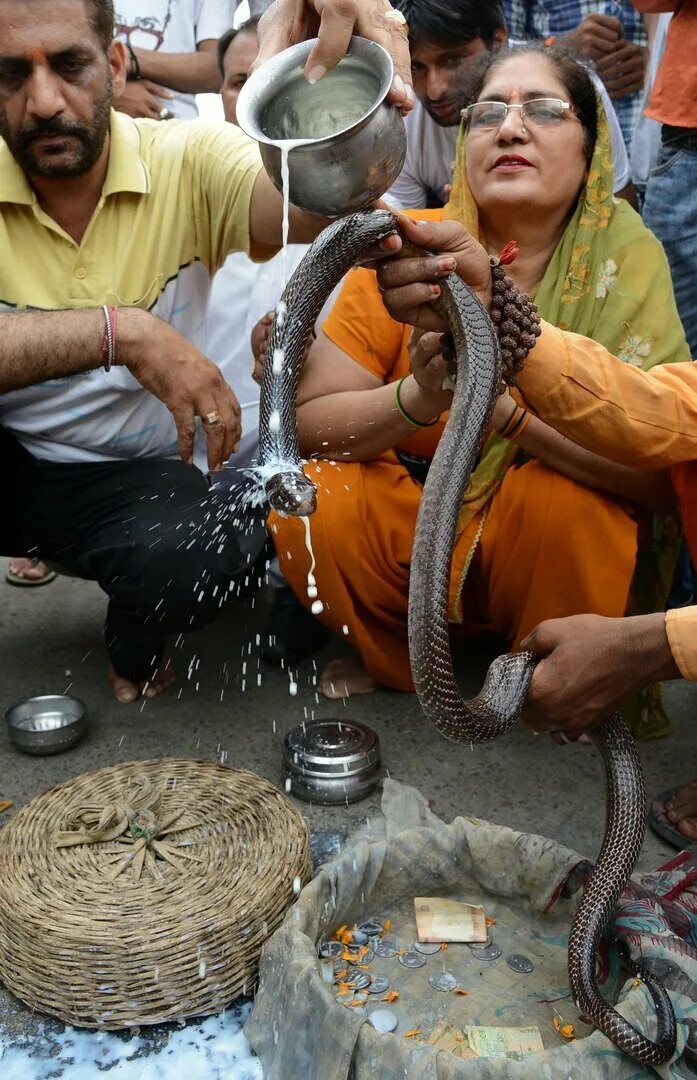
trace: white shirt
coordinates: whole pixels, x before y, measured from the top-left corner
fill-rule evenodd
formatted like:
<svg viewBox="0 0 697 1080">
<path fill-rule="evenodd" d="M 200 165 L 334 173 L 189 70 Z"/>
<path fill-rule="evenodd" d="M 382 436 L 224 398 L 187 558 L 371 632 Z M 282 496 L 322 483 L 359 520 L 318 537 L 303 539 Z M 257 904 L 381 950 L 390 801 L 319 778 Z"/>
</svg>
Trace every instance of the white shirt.
<svg viewBox="0 0 697 1080">
<path fill-rule="evenodd" d="M 172 53 L 195 53 L 200 42 L 211 39 L 218 39 L 232 25 L 236 3 L 232 0 L 115 0 L 115 36 L 134 47 Z M 177 93 L 166 106 L 179 119 L 192 119 L 198 115 L 194 94 Z"/>
<path fill-rule="evenodd" d="M 207 324 L 207 355 L 218 367 L 238 399 L 242 413 L 242 437 L 239 452 L 230 458 L 229 469 L 248 468 L 257 457 L 258 435 L 259 387 L 252 377 L 253 356 L 250 341 L 252 329 L 263 315 L 275 308 L 281 296 L 285 282 L 295 270 L 310 245 L 291 244 L 286 250 L 285 260 L 282 251 L 264 264 L 256 264 L 243 253 L 235 253 L 229 256 L 213 280 Z M 199 438 L 194 460 L 202 471 L 207 471 L 205 445 Z M 338 291 L 338 286 L 329 297 L 317 321 L 319 326 L 330 310 Z"/>
<path fill-rule="evenodd" d="M 661 145 L 661 123 L 645 115 L 644 111 L 648 104 L 659 65 L 664 53 L 668 29 L 673 12 L 662 12 L 658 19 L 651 48 L 649 69 L 646 78 L 642 103 L 642 111 L 633 135 L 631 154 L 632 179 L 641 191 L 645 190 L 650 173 L 656 165 Z"/>
<path fill-rule="evenodd" d="M 418 101 L 405 120 L 407 139 L 407 152 L 404 168 L 392 187 L 383 198 L 401 210 L 426 208 L 429 188 L 440 197 L 443 187 L 452 181 L 452 164 L 454 160 L 459 129 L 459 125 L 445 127 L 437 124 Z M 629 161 L 618 118 L 603 84 L 593 73 L 589 72 L 600 94 L 606 113 L 610 130 L 615 180 L 615 192 L 624 188 L 630 179 Z"/>
</svg>

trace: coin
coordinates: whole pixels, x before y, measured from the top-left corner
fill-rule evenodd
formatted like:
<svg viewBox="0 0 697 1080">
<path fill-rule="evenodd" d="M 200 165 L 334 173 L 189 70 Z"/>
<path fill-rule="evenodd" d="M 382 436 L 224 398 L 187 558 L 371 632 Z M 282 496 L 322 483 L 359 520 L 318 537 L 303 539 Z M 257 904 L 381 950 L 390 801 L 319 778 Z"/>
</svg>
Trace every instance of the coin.
<svg viewBox="0 0 697 1080">
<path fill-rule="evenodd" d="M 492 961 L 497 959 L 502 955 L 502 951 L 498 945 L 492 941 L 491 944 L 481 948 L 472 948 L 471 952 L 476 959 L 484 961 Z"/>
<path fill-rule="evenodd" d="M 369 919 L 359 925 L 358 929 L 369 937 L 380 936 L 384 930 L 384 923 L 377 919 Z"/>
<path fill-rule="evenodd" d="M 357 1001 L 364 1005 L 368 998 L 367 992 L 357 992 L 343 993 L 338 995 L 336 999 L 338 1003 L 348 1006 L 353 1002 Z"/>
<path fill-rule="evenodd" d="M 369 1015 L 368 1019 L 371 1024 L 377 1031 L 387 1033 L 395 1030 L 398 1024 L 398 1019 L 395 1013 L 391 1010 L 382 1008 L 373 1010 Z"/>
<path fill-rule="evenodd" d="M 368 951 L 361 956 L 358 952 L 348 963 L 354 965 L 370 964 L 375 959 L 375 954 L 372 948 L 368 947 Z"/>
<path fill-rule="evenodd" d="M 450 972 L 433 973 L 429 977 L 429 983 L 433 989 L 444 992 L 451 992 L 457 985 L 457 979 Z"/>
<path fill-rule="evenodd" d="M 373 977 L 371 982 L 367 989 L 369 994 L 380 994 L 385 992 L 389 989 L 390 981 L 387 977 L 379 975 Z"/>
<path fill-rule="evenodd" d="M 342 981 L 346 985 L 356 990 L 362 990 L 367 988 L 371 982 L 371 978 L 368 974 L 358 970 L 354 970 L 348 972 Z"/>
<path fill-rule="evenodd" d="M 389 958 L 393 957 L 397 954 L 398 948 L 396 939 L 392 937 L 386 937 L 375 941 L 372 946 L 375 956 L 383 958 Z"/>
<path fill-rule="evenodd" d="M 326 984 L 331 986 L 334 981 L 334 968 L 333 961 L 329 959 L 323 959 L 320 964 L 322 980 Z"/>
<path fill-rule="evenodd" d="M 351 941 L 349 947 L 361 947 L 367 945 L 368 941 L 368 934 L 359 928 L 351 932 Z"/>
<path fill-rule="evenodd" d="M 425 958 L 417 952 L 409 951 L 399 957 L 399 964 L 408 968 L 414 969 L 423 967 L 426 963 Z"/>
<path fill-rule="evenodd" d="M 490 930 L 487 930 L 487 935 L 486 942 L 470 942 L 464 943 L 471 949 L 482 949 L 491 946 L 493 943 L 493 938 L 491 934 Z"/>
<path fill-rule="evenodd" d="M 329 958 L 334 959 L 342 957 L 343 947 L 339 941 L 322 941 L 318 947 L 318 953 L 321 958 Z"/>
<path fill-rule="evenodd" d="M 531 973 L 534 969 L 534 964 L 526 957 L 521 954 L 510 954 L 506 959 L 508 966 L 514 971 L 520 973 Z"/>
<path fill-rule="evenodd" d="M 418 952 L 424 955 L 434 955 L 442 950 L 439 943 L 426 943 L 415 940 L 413 948 Z"/>
</svg>

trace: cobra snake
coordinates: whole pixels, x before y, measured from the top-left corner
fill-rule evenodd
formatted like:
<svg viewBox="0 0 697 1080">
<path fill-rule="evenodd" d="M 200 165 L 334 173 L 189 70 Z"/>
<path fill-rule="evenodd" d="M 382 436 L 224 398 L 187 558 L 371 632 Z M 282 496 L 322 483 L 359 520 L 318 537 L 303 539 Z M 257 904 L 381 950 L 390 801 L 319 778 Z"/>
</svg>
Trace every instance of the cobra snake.
<svg viewBox="0 0 697 1080">
<path fill-rule="evenodd" d="M 479 301 L 454 273 L 441 281 L 441 296 L 435 305 L 449 324 L 455 343 L 457 377 L 451 410 L 423 489 L 413 546 L 409 593 L 409 651 L 414 684 L 422 709 L 441 734 L 450 740 L 480 742 L 498 738 L 512 727 L 518 719 L 538 657 L 528 651 L 504 655 L 492 662 L 479 695 L 469 701 L 463 700 L 455 677 L 449 636 L 448 595 L 452 551 L 461 499 L 477 459 L 499 391 L 501 372 L 498 342 L 492 323 Z M 657 1031 L 653 1041 L 632 1026 L 600 995 L 596 980 L 596 958 L 601 936 L 638 858 L 644 837 L 646 794 L 641 766 L 634 741 L 617 713 L 593 730 L 590 738 L 602 757 L 607 783 L 606 829 L 600 855 L 587 881 L 570 929 L 568 952 L 569 981 L 575 1005 L 625 1053 L 652 1067 L 670 1060 L 676 1047 L 676 1020 L 666 988 L 645 968 L 636 968 L 656 1007 Z M 259 474 L 271 506 L 284 515 L 307 516 L 316 510 L 316 487 L 302 471 L 297 439 L 296 398 L 306 342 L 327 296 L 368 247 L 396 231 L 395 217 L 388 210 L 372 210 L 337 219 L 319 235 L 287 284 L 271 330 L 261 393 Z"/>
</svg>

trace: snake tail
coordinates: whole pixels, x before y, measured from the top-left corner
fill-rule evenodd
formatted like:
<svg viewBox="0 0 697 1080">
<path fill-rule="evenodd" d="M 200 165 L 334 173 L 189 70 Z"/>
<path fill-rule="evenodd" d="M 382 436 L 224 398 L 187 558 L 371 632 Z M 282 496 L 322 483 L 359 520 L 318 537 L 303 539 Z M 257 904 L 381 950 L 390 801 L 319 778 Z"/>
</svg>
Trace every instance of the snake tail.
<svg viewBox="0 0 697 1080">
<path fill-rule="evenodd" d="M 617 1045 L 636 1060 L 654 1066 L 668 1062 L 675 1052 L 677 1035 L 675 1015 L 668 993 L 658 979 L 642 966 L 636 967 L 636 973 L 646 985 L 656 1008 L 657 1031 L 653 1042 L 636 1029 L 601 997 L 596 980 L 596 956 L 604 928 L 612 916 L 621 892 L 636 865 L 642 846 L 645 828 L 646 793 L 640 761 L 634 740 L 619 715 L 615 714 L 593 732 L 591 737 L 604 765 L 608 797 L 605 835 L 595 867 L 587 882 L 570 930 L 568 952 L 569 979 L 576 1005 L 586 1015 Z"/>
</svg>

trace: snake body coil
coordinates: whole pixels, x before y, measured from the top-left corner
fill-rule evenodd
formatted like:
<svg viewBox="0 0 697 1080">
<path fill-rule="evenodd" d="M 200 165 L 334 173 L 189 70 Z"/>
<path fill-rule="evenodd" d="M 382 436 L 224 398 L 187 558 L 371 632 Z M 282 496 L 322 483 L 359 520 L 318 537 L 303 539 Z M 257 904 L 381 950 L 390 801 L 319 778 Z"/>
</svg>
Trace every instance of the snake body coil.
<svg viewBox="0 0 697 1080">
<path fill-rule="evenodd" d="M 449 638 L 448 595 L 452 551 L 461 499 L 476 462 L 499 390 L 500 366 L 498 343 L 491 321 L 477 299 L 454 274 L 441 281 L 440 309 L 450 326 L 456 346 L 457 380 L 450 414 L 428 474 L 419 510 L 411 566 L 409 598 L 409 652 L 416 691 L 425 714 L 445 737 L 458 741 L 487 741 L 499 737 L 517 722 L 537 659 L 532 653 L 508 654 L 493 661 L 479 695 L 470 701 L 463 700 L 455 676 Z M 637 1030 L 600 996 L 596 980 L 596 958 L 602 932 L 637 861 L 643 841 L 646 795 L 641 767 L 634 741 L 616 714 L 594 731 L 593 742 L 602 757 L 607 782 L 607 821 L 602 849 L 586 885 L 570 929 L 568 956 L 569 981 L 575 1003 L 620 1049 L 639 1061 L 652 1066 L 669 1061 L 676 1048 L 676 1024 L 670 997 L 655 977 L 645 969 L 637 969 L 657 1008 L 657 1032 L 653 1041 Z M 260 405 L 260 470 L 271 506 L 286 514 L 305 515 L 315 511 L 316 489 L 302 471 L 298 449 L 295 403 L 304 349 L 314 322 L 330 291 L 369 246 L 395 230 L 395 220 L 389 211 L 369 211 L 341 219 L 324 230 L 294 273 L 286 289 L 271 334 Z"/>
</svg>

